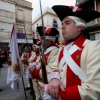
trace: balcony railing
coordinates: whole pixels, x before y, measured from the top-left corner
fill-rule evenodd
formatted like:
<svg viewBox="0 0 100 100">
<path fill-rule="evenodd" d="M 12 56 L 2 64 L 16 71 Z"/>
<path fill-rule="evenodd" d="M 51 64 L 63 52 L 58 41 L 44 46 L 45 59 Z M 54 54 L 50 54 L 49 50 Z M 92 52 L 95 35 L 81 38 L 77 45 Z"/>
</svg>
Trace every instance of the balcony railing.
<svg viewBox="0 0 100 100">
<path fill-rule="evenodd" d="M 19 22 L 23 22 L 21 23 L 25 22 L 25 18 L 26 17 L 22 16 L 17 15 L 16 21 Z"/>
<path fill-rule="evenodd" d="M 84 2 L 89 1 L 87 0 L 76 0 L 76 5 L 78 5 Z"/>
<path fill-rule="evenodd" d="M 76 0 L 76 6 L 80 7 L 89 8 L 93 7 L 95 5 L 95 1 L 96 2 L 100 1 L 100 0 L 95 0 L 97 1 L 93 0 Z"/>
<path fill-rule="evenodd" d="M 87 27 L 94 26 L 99 24 L 98 21 L 98 19 L 94 19 L 96 20 L 93 20 L 87 23 Z"/>
</svg>

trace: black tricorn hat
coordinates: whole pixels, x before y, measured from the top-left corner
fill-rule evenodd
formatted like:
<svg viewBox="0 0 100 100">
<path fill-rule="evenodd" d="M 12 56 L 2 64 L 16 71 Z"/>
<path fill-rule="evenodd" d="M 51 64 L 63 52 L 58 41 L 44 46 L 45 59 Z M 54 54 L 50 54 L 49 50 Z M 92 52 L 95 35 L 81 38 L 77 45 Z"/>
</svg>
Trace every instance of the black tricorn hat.
<svg viewBox="0 0 100 100">
<path fill-rule="evenodd" d="M 78 17 L 84 20 L 86 23 L 91 21 L 92 20 L 96 19 L 96 18 L 100 17 L 100 13 L 91 9 L 82 8 L 71 6 L 57 5 L 53 6 L 52 8 L 58 16 L 59 17 L 61 21 L 66 17 L 69 16 L 73 16 Z"/>
<path fill-rule="evenodd" d="M 37 30 L 40 36 L 43 36 L 43 30 L 42 32 L 43 28 L 42 26 L 39 26 L 38 25 Z"/>
<path fill-rule="evenodd" d="M 43 32 L 45 29 L 45 35 L 48 36 L 54 36 L 59 35 L 59 31 L 55 28 L 48 28 L 44 27 L 44 29 L 42 26 L 38 26 L 37 29 L 38 32 L 40 36 L 43 36 Z"/>
<path fill-rule="evenodd" d="M 41 41 L 38 39 L 33 38 L 33 43 L 38 46 L 42 45 L 41 44 Z"/>
</svg>

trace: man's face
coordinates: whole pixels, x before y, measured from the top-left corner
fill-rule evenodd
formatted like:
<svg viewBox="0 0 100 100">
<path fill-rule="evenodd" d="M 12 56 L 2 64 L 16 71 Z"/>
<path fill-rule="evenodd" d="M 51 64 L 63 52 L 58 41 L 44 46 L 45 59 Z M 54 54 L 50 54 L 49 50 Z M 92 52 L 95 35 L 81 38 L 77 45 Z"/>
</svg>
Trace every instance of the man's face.
<svg viewBox="0 0 100 100">
<path fill-rule="evenodd" d="M 48 48 L 52 43 L 53 42 L 49 39 L 46 39 L 46 44 Z M 43 47 L 45 47 L 44 38 L 45 37 L 41 37 L 41 43 Z"/>
<path fill-rule="evenodd" d="M 39 50 L 40 49 L 35 47 L 37 46 L 33 45 L 32 44 L 32 48 L 34 52 L 38 52 Z"/>
<path fill-rule="evenodd" d="M 76 26 L 75 22 L 73 20 L 66 17 L 62 20 L 62 34 L 64 39 L 67 40 L 73 39 L 79 35 L 81 31 L 82 27 L 80 27 Z"/>
<path fill-rule="evenodd" d="M 44 45 L 44 37 L 42 35 L 40 40 L 42 45 L 43 47 Z"/>
<path fill-rule="evenodd" d="M 25 48 L 25 52 L 28 52 L 28 48 L 26 46 Z"/>
<path fill-rule="evenodd" d="M 31 50 L 29 47 L 25 47 L 25 50 L 26 52 L 30 52 Z"/>
</svg>

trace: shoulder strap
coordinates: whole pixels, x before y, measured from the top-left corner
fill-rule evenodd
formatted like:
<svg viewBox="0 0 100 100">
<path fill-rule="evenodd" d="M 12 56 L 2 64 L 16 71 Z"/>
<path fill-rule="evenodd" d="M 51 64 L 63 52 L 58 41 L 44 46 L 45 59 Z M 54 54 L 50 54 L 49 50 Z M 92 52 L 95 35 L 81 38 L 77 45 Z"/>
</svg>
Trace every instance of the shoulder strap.
<svg viewBox="0 0 100 100">
<path fill-rule="evenodd" d="M 80 68 L 72 58 L 70 55 L 71 55 L 76 51 L 79 49 L 81 49 L 76 45 L 75 44 L 67 51 L 66 47 L 64 47 L 64 55 L 61 60 L 59 64 L 59 69 L 61 69 L 61 68 L 65 63 L 66 65 L 66 61 L 72 71 L 80 78 L 80 81 L 81 79 L 84 83 L 86 76 L 86 75 L 84 71 Z M 83 45 L 83 46 L 89 42 L 91 40 L 86 39 Z M 73 68 L 73 66 L 74 66 L 74 67 Z"/>
<path fill-rule="evenodd" d="M 52 46 L 48 48 L 47 49 L 44 53 L 45 54 L 46 54 L 52 50 L 54 49 L 58 49 L 57 48 L 56 46 Z"/>
<path fill-rule="evenodd" d="M 86 74 L 85 73 L 75 62 L 70 55 L 65 47 L 64 48 L 64 57 L 71 70 L 76 74 L 74 75 L 77 75 L 80 79 L 81 80 L 84 82 L 86 78 Z M 74 67 L 73 68 L 73 66 L 74 66 Z"/>
</svg>

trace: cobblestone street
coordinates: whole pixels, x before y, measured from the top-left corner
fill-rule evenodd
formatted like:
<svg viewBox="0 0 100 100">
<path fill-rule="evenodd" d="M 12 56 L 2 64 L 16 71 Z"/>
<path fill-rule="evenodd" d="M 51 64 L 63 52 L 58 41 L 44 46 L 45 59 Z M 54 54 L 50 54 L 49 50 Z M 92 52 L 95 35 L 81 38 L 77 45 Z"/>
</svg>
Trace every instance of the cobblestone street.
<svg viewBox="0 0 100 100">
<path fill-rule="evenodd" d="M 19 93 L 15 92 L 13 92 L 15 91 L 11 89 L 11 88 L 7 83 L 7 71 L 8 67 L 7 69 L 7 64 L 4 64 L 2 69 L 1 67 L 0 83 L 0 90 L 2 87 L 3 91 L 0 92 L 0 100 L 26 100 L 25 97 L 24 91 L 22 83 L 22 79 L 21 76 L 19 80 L 19 84 L 20 90 L 19 88 Z M 32 100 L 32 98 L 30 94 L 30 90 L 28 90 L 27 92 L 26 90 L 27 100 Z M 24 75 L 24 80 L 25 86 L 27 86 L 26 83 L 26 79 Z"/>
</svg>

